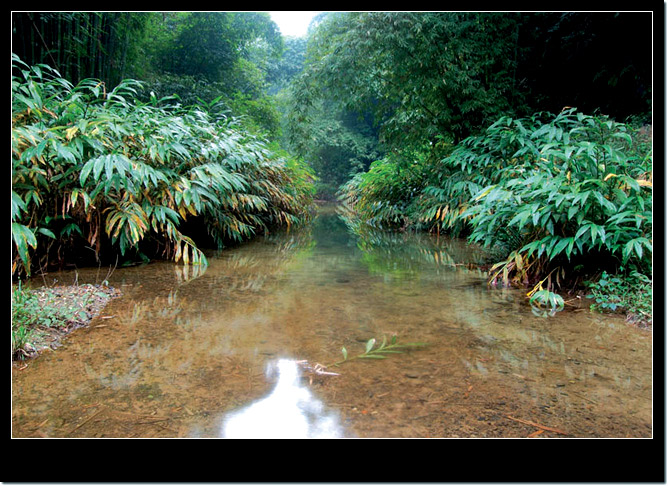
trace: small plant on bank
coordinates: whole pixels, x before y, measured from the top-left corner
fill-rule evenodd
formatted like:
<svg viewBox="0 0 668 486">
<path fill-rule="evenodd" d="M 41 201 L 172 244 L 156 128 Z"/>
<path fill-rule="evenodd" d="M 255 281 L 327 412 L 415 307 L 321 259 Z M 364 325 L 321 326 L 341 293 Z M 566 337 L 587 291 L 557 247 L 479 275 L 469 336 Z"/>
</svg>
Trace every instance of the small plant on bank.
<svg viewBox="0 0 668 486">
<path fill-rule="evenodd" d="M 21 350 L 25 349 L 31 338 L 30 322 L 32 317 L 32 312 L 36 306 L 34 297 L 24 290 L 23 290 L 20 283 L 12 290 L 12 357 L 21 357 Z"/>
<path fill-rule="evenodd" d="M 631 271 L 628 276 L 621 272 L 613 276 L 604 271 L 597 282 L 587 282 L 591 293 L 586 296 L 594 300 L 590 307 L 592 311 L 605 312 L 625 312 L 629 321 L 644 326 L 649 326 L 652 322 L 652 282 L 650 278 L 636 271 Z"/>
<path fill-rule="evenodd" d="M 563 298 L 558 294 L 553 292 L 546 288 L 543 288 L 543 283 L 550 277 L 549 276 L 542 280 L 527 294 L 534 315 L 543 317 L 552 316 L 564 309 L 565 303 Z"/>
<path fill-rule="evenodd" d="M 20 282 L 12 288 L 12 359 L 22 359 L 36 355 L 39 349 L 47 347 L 61 336 L 79 327 L 86 325 L 109 299 L 120 294 L 118 290 L 110 287 L 87 284 L 62 287 L 27 289 Z"/>
</svg>

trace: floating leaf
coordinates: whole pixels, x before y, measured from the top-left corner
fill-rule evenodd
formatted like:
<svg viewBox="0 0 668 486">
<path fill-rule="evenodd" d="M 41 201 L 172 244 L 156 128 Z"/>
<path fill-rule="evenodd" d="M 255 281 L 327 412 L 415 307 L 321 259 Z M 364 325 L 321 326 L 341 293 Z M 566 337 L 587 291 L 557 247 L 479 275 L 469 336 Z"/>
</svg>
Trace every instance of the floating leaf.
<svg viewBox="0 0 668 486">
<path fill-rule="evenodd" d="M 404 352 L 401 348 L 420 347 L 427 346 L 427 343 L 419 342 L 397 343 L 397 336 L 393 335 L 390 341 L 392 344 L 387 345 L 387 337 L 383 336 L 382 342 L 375 350 L 373 347 L 376 343 L 375 337 L 367 341 L 365 345 L 365 352 L 361 354 L 349 358 L 348 353 L 345 347 L 342 347 L 343 360 L 335 363 L 329 366 L 337 366 L 348 360 L 357 359 L 385 359 L 387 354 L 399 354 Z"/>
</svg>

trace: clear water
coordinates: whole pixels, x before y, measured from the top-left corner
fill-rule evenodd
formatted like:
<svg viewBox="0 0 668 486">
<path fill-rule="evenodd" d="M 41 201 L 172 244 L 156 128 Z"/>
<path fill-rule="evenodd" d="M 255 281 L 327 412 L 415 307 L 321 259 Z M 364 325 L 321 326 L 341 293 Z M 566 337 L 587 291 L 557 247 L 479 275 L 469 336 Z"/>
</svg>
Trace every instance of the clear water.
<svg viewBox="0 0 668 486">
<path fill-rule="evenodd" d="M 108 282 L 123 291 L 88 328 L 76 330 L 58 350 L 47 352 L 23 368 L 13 367 L 13 437 L 501 437 L 652 437 L 652 332 L 631 327 L 620 317 L 593 314 L 585 307 L 571 307 L 551 318 L 533 316 L 522 290 L 490 289 L 477 265 L 486 261 L 484 252 L 461 241 L 414 233 L 354 235 L 330 206 L 323 206 L 313 224 L 296 232 L 275 234 L 210 255 L 206 270 L 163 262 L 115 270 Z M 394 336 L 401 342 L 425 341 L 429 346 L 375 360 L 354 359 L 336 367 L 326 366 L 342 359 L 341 348 L 346 347 L 349 357 L 363 352 L 368 339 Z M 106 269 L 84 269 L 47 276 L 59 284 L 100 282 Z M 339 375 L 314 374 L 308 370 L 318 364 Z"/>
</svg>

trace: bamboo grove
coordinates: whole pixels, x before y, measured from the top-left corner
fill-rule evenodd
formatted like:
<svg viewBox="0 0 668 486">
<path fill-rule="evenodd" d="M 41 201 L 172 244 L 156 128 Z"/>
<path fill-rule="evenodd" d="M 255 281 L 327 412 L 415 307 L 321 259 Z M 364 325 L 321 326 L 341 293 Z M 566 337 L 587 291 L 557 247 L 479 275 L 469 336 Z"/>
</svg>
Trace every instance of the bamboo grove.
<svg viewBox="0 0 668 486">
<path fill-rule="evenodd" d="M 113 261 L 116 255 L 134 261 L 158 256 L 189 264 L 204 264 L 207 260 L 195 241 L 201 239 L 218 244 L 245 239 L 278 226 L 292 226 L 308 220 L 312 181 L 310 168 L 286 156 L 264 139 L 247 132 L 236 120 L 216 111 L 215 105 L 186 107 L 152 95 L 147 103 L 138 102 L 137 94 L 142 83 L 126 79 L 110 90 L 98 79 L 85 79 L 74 85 L 46 64 L 28 66 L 16 56 L 12 57 L 16 74 L 12 78 L 12 199 L 13 275 L 30 274 L 36 269 L 80 261 L 92 262 Z"/>
<path fill-rule="evenodd" d="M 532 295 L 556 297 L 552 291 L 567 285 L 574 286 L 600 271 L 617 272 L 622 267 L 638 275 L 652 275 L 652 152 L 648 134 L 604 117 L 585 115 L 571 108 L 558 114 L 540 113 L 524 118 L 502 117 L 479 135 L 469 137 L 450 149 L 448 155 L 435 162 L 418 153 L 410 160 L 388 157 L 373 164 L 368 172 L 357 175 L 341 188 L 340 198 L 357 218 L 379 227 L 410 227 L 463 236 L 492 250 L 498 261 L 490 270 L 490 283 L 533 287 Z"/>
<path fill-rule="evenodd" d="M 140 49 L 136 40 L 143 37 L 142 31 L 149 22 L 150 16 L 139 12 L 17 12 L 12 15 L 14 31 L 17 34 L 12 47 L 14 53 L 24 60 L 31 63 L 44 63 L 58 69 L 64 78 L 74 82 L 87 78 L 95 78 L 104 80 L 110 85 L 115 85 L 128 75 L 138 61 Z"/>
</svg>

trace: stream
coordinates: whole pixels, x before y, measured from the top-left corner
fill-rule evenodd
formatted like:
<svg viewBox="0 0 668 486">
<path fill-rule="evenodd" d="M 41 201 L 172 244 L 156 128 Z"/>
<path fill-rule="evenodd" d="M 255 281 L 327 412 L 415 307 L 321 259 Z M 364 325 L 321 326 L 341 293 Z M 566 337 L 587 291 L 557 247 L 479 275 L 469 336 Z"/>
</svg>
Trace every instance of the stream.
<svg viewBox="0 0 668 486">
<path fill-rule="evenodd" d="M 313 223 L 296 231 L 271 234 L 233 248 L 207 253 L 209 264 L 206 268 L 163 262 L 113 270 L 108 283 L 122 291 L 87 328 L 77 329 L 56 349 L 12 369 L 12 437 L 242 437 L 440 438 L 446 437 L 653 437 L 652 332 L 628 325 L 621 316 L 593 314 L 584 302 L 549 317 L 534 316 L 522 289 L 488 288 L 485 274 L 478 266 L 489 261 L 483 251 L 463 241 L 425 234 L 375 232 L 362 236 L 353 233 L 330 205 L 322 205 Z M 370 338 L 380 342 L 383 336 L 401 343 L 422 342 L 428 345 L 377 359 L 352 359 L 334 367 L 345 346 L 349 358 L 363 353 Z M 46 275 L 48 283 L 100 283 L 107 269 L 90 268 Z M 337 375 L 309 372 L 316 364 Z"/>
</svg>

